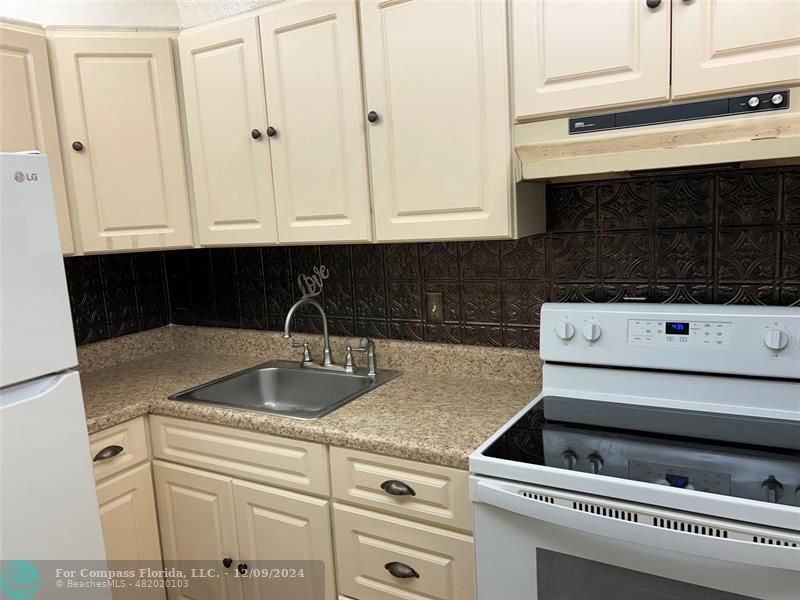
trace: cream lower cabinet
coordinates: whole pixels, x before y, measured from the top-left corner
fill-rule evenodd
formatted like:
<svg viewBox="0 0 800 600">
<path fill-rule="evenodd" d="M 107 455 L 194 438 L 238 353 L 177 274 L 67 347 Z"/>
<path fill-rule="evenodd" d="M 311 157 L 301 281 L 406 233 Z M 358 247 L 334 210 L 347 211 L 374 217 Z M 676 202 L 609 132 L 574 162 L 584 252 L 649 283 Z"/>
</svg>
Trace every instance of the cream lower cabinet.
<svg viewBox="0 0 800 600">
<path fill-rule="evenodd" d="M 161 549 L 159 541 L 158 524 L 144 418 L 138 418 L 94 434 L 90 438 L 90 449 L 94 463 L 94 471 L 97 484 L 96 488 L 107 559 L 112 569 L 160 569 L 162 565 Z M 113 600 L 163 600 L 165 596 L 164 588 L 133 585 L 136 580 L 128 580 L 126 587 L 118 587 L 112 590 Z"/>
<path fill-rule="evenodd" d="M 170 34 L 153 32 L 100 32 L 48 30 L 58 119 L 73 218 L 83 252 L 101 252 L 191 246 L 192 239 Z"/>
<path fill-rule="evenodd" d="M 471 504 L 466 471 L 234 428 L 163 416 L 150 416 L 157 503 L 165 564 L 182 563 L 183 570 L 192 566 L 214 569 L 223 576 L 193 580 L 188 589 L 170 588 L 170 600 L 260 600 L 269 598 L 328 599 L 391 600 L 474 600 L 475 594 Z M 269 568 L 305 569 L 303 578 L 276 579 L 256 575 Z"/>
<path fill-rule="evenodd" d="M 666 101 L 669 97 L 670 41 L 670 0 L 663 0 L 651 9 L 644 0 L 511 0 L 515 116 L 518 120 L 574 111 L 645 102 Z"/>
<path fill-rule="evenodd" d="M 229 573 L 218 578 L 194 579 L 187 591 L 171 589 L 169 598 L 218 600 L 244 598 L 257 599 L 282 596 L 280 589 L 290 590 L 291 597 L 315 599 L 334 598 L 329 507 L 329 501 L 186 467 L 156 460 L 154 469 L 165 561 L 167 566 L 174 562 L 185 566 L 197 564 Z M 304 577 L 292 580 L 251 575 L 271 568 L 305 569 Z M 324 567 L 317 572 L 308 561 L 319 561 Z"/>
<path fill-rule="evenodd" d="M 517 225 L 511 186 L 511 149 L 505 2 L 473 0 L 408 0 L 396 2 L 365 0 L 360 3 L 367 111 L 375 113 L 368 127 L 376 236 L 377 241 L 404 241 L 451 238 L 506 237 L 515 235 Z"/>
<path fill-rule="evenodd" d="M 787 86 L 800 83 L 800 3 L 795 0 L 761 0 L 755 1 L 733 0 L 709 0 L 677 1 L 673 1 L 673 18 L 674 24 L 672 76 L 673 96 L 680 97 L 780 85 Z"/>
<path fill-rule="evenodd" d="M 15 152 L 37 150 L 48 155 L 50 174 L 58 221 L 60 240 L 63 254 L 73 254 L 74 247 L 64 174 L 57 126 L 46 41 L 44 30 L 39 28 L 0 23 L 0 71 L 2 78 L 0 89 L 0 152 Z"/>
<path fill-rule="evenodd" d="M 344 596 L 366 600 L 469 600 L 475 598 L 474 548 L 472 534 L 472 508 L 468 492 L 468 475 L 466 471 L 341 448 L 331 448 L 331 468 L 334 503 L 334 523 L 338 590 Z"/>
</svg>

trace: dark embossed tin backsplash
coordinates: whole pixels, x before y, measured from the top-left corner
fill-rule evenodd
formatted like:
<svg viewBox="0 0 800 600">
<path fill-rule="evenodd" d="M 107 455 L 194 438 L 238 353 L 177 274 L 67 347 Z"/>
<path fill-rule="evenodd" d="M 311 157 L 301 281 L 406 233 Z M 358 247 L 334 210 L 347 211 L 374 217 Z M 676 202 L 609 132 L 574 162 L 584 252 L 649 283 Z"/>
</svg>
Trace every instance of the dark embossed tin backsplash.
<svg viewBox="0 0 800 600">
<path fill-rule="evenodd" d="M 515 241 L 209 249 L 66 259 L 78 343 L 171 323 L 280 330 L 287 309 L 299 295 L 295 277 L 325 263 L 331 273 L 322 294 L 334 334 L 535 348 L 538 342 L 538 310 L 543 301 L 629 301 L 774 304 L 800 306 L 800 168 L 787 167 L 649 176 L 591 183 L 550 185 L 548 189 L 548 233 Z M 425 321 L 427 292 L 442 294 L 443 323 Z M 302 331 L 319 331 L 320 319 L 306 311 L 295 326 Z"/>
</svg>

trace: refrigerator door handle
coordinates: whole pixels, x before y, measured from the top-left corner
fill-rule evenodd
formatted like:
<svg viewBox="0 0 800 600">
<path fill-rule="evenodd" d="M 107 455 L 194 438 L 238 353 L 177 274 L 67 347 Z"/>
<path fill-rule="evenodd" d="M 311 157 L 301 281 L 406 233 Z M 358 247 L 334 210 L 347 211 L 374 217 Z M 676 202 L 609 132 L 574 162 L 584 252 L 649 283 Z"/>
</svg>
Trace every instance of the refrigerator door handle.
<svg viewBox="0 0 800 600">
<path fill-rule="evenodd" d="M 4 388 L 0 388 L 0 409 L 7 408 L 22 402 L 45 396 L 57 388 L 72 371 L 65 371 L 12 385 Z"/>
</svg>

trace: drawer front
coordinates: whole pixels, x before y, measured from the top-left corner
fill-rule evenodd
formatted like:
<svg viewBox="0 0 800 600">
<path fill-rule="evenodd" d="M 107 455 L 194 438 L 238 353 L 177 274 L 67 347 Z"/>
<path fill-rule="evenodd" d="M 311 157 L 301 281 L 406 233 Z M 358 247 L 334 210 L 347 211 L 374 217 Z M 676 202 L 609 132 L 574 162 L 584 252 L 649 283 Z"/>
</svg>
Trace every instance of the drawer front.
<svg viewBox="0 0 800 600">
<path fill-rule="evenodd" d="M 362 509 L 335 503 L 334 510 L 337 580 L 341 594 L 361 600 L 471 600 L 475 597 L 473 540 L 470 536 Z"/>
<path fill-rule="evenodd" d="M 340 448 L 331 448 L 331 463 L 333 495 L 336 499 L 408 517 L 467 531 L 472 531 L 472 505 L 469 498 L 467 472 L 456 469 Z M 394 495 L 388 491 L 413 493 Z"/>
<path fill-rule="evenodd" d="M 329 485 L 327 448 L 323 445 L 222 426 L 160 416 L 151 416 L 151 438 L 153 453 L 156 458 L 218 472 L 229 476 L 323 496 L 329 496 Z"/>
<path fill-rule="evenodd" d="M 102 431 L 96 432 L 90 436 L 90 451 L 93 462 L 95 479 L 100 480 L 115 474 L 149 458 L 149 454 L 144 417 L 140 417 Z M 104 453 L 109 458 L 103 458 Z"/>
</svg>

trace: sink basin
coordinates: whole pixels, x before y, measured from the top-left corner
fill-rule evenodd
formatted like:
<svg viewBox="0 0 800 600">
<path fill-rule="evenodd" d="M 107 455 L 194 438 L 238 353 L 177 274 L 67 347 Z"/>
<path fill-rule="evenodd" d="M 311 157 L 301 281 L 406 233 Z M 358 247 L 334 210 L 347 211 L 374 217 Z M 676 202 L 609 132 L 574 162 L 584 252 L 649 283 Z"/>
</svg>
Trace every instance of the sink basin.
<svg viewBox="0 0 800 600">
<path fill-rule="evenodd" d="M 306 420 L 315 420 L 400 375 L 400 371 L 380 368 L 374 378 L 361 371 L 347 373 L 300 366 L 297 362 L 275 360 L 253 367 L 170 396 L 171 400 L 221 405 Z"/>
</svg>

